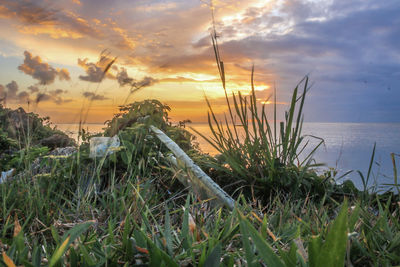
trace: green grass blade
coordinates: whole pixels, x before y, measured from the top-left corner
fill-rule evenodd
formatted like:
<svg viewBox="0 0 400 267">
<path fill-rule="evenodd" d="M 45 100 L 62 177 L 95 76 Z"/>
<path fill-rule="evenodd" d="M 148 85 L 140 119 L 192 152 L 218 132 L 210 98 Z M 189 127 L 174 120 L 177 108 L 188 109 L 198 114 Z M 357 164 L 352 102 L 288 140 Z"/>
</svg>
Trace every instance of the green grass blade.
<svg viewBox="0 0 400 267">
<path fill-rule="evenodd" d="M 247 232 L 246 235 L 250 236 L 257 249 L 260 256 L 268 266 L 284 267 L 285 265 L 284 264 L 271 247 L 267 242 L 254 227 L 243 215 L 239 213 L 241 230 Z"/>
<path fill-rule="evenodd" d="M 170 215 L 168 208 L 169 207 L 166 207 L 165 222 L 165 226 L 164 235 L 166 242 L 167 252 L 168 250 L 169 255 L 173 256 L 172 238 L 172 231 Z"/>
<path fill-rule="evenodd" d="M 206 267 L 216 267 L 220 266 L 221 254 L 221 245 L 219 242 L 213 249 L 205 261 L 203 266 Z"/>
<path fill-rule="evenodd" d="M 309 253 L 310 266 L 320 266 L 331 267 L 344 266 L 346 251 L 347 244 L 348 222 L 348 207 L 347 200 L 345 200 L 339 213 L 339 214 L 333 223 L 330 230 L 327 235 L 325 242 L 322 246 L 320 246 L 321 242 L 316 239 L 312 240 L 311 245 L 311 249 L 309 249 Z"/>
<path fill-rule="evenodd" d="M 62 244 L 57 248 L 55 252 L 50 259 L 49 264 L 50 267 L 55 265 L 61 258 L 68 248 L 70 244 L 74 241 L 90 227 L 93 223 L 94 222 L 86 222 L 81 224 L 77 225 L 70 230 L 65 233 L 64 235 Z"/>
<path fill-rule="evenodd" d="M 245 253 L 245 255 L 247 262 L 247 266 L 255 266 L 254 260 L 255 262 L 255 256 L 250 243 L 250 236 L 248 232 L 247 225 L 245 225 L 244 220 L 240 220 L 240 229 L 241 237 Z"/>
</svg>

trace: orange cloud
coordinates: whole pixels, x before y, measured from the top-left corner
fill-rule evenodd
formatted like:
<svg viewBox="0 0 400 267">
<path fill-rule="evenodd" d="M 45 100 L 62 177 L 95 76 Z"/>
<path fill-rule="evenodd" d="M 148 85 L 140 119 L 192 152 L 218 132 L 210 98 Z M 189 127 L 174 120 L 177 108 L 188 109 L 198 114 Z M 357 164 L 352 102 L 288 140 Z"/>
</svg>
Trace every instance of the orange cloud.
<svg viewBox="0 0 400 267">
<path fill-rule="evenodd" d="M 115 26 L 116 27 L 112 27 L 112 29 L 117 35 L 117 40 L 120 40 L 116 42 L 116 47 L 123 49 L 129 50 L 133 50 L 136 47 L 134 39 L 130 37 L 126 30 L 122 28 Z"/>
<path fill-rule="evenodd" d="M 25 58 L 23 64 L 19 65 L 18 69 L 28 75 L 32 76 L 32 78 L 37 79 L 41 85 L 47 85 L 53 83 L 57 76 L 61 80 L 70 80 L 70 76 L 67 69 L 56 69 L 51 66 L 47 63 L 43 62 L 39 56 L 34 57 L 30 52 L 26 51 L 24 53 Z"/>
<path fill-rule="evenodd" d="M 8 8 L 3 5 L 0 5 L 0 18 L 9 18 L 15 15 L 15 12 L 10 11 Z"/>
<path fill-rule="evenodd" d="M 66 38 L 78 39 L 83 37 L 84 36 L 80 33 L 76 31 L 69 29 L 64 29 L 59 27 L 55 25 L 24 25 L 19 27 L 19 31 L 23 34 L 41 35 L 44 34 L 49 35 L 50 37 L 55 39 Z"/>
</svg>

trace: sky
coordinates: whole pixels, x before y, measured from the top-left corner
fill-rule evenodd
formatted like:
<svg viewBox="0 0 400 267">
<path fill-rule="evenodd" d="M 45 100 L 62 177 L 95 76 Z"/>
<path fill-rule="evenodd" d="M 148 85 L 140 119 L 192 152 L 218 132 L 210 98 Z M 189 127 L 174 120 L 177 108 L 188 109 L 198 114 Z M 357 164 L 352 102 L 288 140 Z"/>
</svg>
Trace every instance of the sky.
<svg viewBox="0 0 400 267">
<path fill-rule="evenodd" d="M 119 0 L 0 0 L 0 103 L 7 107 L 20 107 L 50 117 L 54 123 L 77 123 L 82 113 L 87 113 L 87 123 L 101 123 L 111 118 L 121 105 L 146 99 L 157 99 L 173 108 L 169 116 L 175 121 L 186 119 L 199 122 L 206 120 L 207 112 L 205 97 L 209 99 L 216 113 L 222 114 L 227 110 L 210 37 L 214 26 L 218 37 L 220 54 L 225 66 L 228 92 L 249 93 L 251 68 L 255 68 L 254 78 L 258 101 L 262 103 L 272 96 L 276 87 L 278 110 L 282 113 L 288 106 L 293 88 L 307 74 L 312 84 L 306 100 L 305 120 L 320 122 L 400 122 L 400 0 L 377 1 L 373 0 L 262 0 L 234 1 L 176 0 L 172 1 L 146 0 L 127 1 Z M 274 103 L 270 100 L 267 105 L 270 111 Z"/>
</svg>

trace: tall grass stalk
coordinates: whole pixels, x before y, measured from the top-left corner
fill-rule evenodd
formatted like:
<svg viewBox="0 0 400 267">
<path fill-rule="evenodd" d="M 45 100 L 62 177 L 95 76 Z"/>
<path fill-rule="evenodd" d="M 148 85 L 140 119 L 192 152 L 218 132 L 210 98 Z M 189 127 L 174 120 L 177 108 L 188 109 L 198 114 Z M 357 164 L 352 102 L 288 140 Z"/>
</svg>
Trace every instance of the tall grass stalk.
<svg viewBox="0 0 400 267">
<path fill-rule="evenodd" d="M 394 186 L 396 187 L 399 197 L 400 195 L 400 186 L 398 180 L 398 176 L 397 167 L 396 163 L 395 156 L 400 156 L 400 155 L 393 153 L 391 153 L 391 157 L 393 166 L 394 182 Z"/>
<path fill-rule="evenodd" d="M 292 187 L 294 194 L 309 170 L 320 165 L 314 163 L 313 154 L 323 143 L 323 139 L 306 155 L 301 155 L 309 143 L 302 134 L 302 129 L 304 117 L 303 110 L 306 94 L 309 89 L 309 80 L 307 76 L 303 78 L 295 88 L 293 92 L 288 111 L 285 112 L 285 120 L 277 125 L 277 113 L 276 90 L 274 97 L 274 105 L 273 124 L 270 123 L 270 119 L 266 109 L 266 104 L 269 99 L 260 106 L 257 100 L 254 83 L 254 65 L 251 72 L 251 91 L 249 96 L 244 95 L 239 91 L 236 95 L 233 91 L 231 99 L 228 95 L 226 87 L 226 78 L 224 64 L 220 56 L 216 34 L 212 34 L 212 38 L 215 56 L 229 114 L 224 116 L 224 122 L 220 121 L 213 109 L 210 101 L 205 98 L 209 109 L 208 116 L 208 123 L 212 134 L 211 138 L 205 136 L 193 128 L 191 129 L 203 138 L 219 152 L 231 170 L 238 174 L 240 178 L 245 180 L 247 184 L 252 184 L 259 189 L 273 190 L 272 185 L 277 184 Z M 297 177 L 284 177 L 290 170 L 284 168 L 295 168 L 299 170 Z"/>
</svg>

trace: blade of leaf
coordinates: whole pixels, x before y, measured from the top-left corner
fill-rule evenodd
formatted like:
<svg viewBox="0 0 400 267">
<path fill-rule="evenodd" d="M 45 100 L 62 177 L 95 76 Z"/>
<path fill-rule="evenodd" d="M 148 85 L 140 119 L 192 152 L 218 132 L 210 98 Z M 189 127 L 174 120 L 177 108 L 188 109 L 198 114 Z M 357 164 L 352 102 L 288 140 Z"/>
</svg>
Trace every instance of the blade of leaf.
<svg viewBox="0 0 400 267">
<path fill-rule="evenodd" d="M 49 262 L 49 267 L 51 267 L 55 265 L 61 258 L 65 252 L 67 250 L 70 239 L 70 237 L 69 235 L 55 252 L 52 256 Z"/>
<path fill-rule="evenodd" d="M 164 236 L 166 241 L 166 244 L 169 255 L 173 255 L 172 244 L 172 236 L 170 216 L 169 212 L 168 207 L 166 207 L 165 224 Z"/>
<path fill-rule="evenodd" d="M 221 252 L 221 245 L 219 242 L 213 249 L 205 261 L 203 266 L 212 267 L 216 267 L 220 266 Z"/>
<path fill-rule="evenodd" d="M 261 257 L 268 266 L 284 267 L 285 266 L 281 259 L 277 256 L 273 250 L 267 242 L 260 234 L 250 223 L 242 214 L 240 214 L 240 218 L 242 227 L 248 230 L 248 234 L 252 239 Z"/>
<path fill-rule="evenodd" d="M 6 267 L 16 267 L 16 266 L 11 258 L 9 258 L 7 254 L 3 251 L 2 254 L 4 263 L 8 266 Z"/>
<path fill-rule="evenodd" d="M 343 204 L 338 216 L 333 223 L 331 229 L 327 235 L 326 240 L 322 247 L 318 256 L 317 264 L 316 266 L 334 267 L 337 266 L 344 266 L 346 251 L 347 244 L 348 222 L 348 215 L 347 217 L 348 207 L 347 200 L 345 200 L 344 204 Z"/>
</svg>

